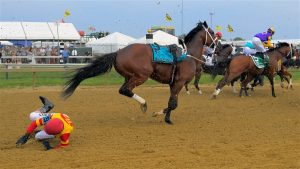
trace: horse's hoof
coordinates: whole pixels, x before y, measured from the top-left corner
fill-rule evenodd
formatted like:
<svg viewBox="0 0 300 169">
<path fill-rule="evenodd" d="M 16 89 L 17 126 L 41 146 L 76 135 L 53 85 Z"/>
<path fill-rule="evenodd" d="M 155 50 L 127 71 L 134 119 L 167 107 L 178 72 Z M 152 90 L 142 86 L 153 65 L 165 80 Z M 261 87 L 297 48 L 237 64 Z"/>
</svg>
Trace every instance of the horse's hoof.
<svg viewBox="0 0 300 169">
<path fill-rule="evenodd" d="M 211 100 L 216 99 L 216 95 L 212 95 L 210 98 Z"/>
<path fill-rule="evenodd" d="M 144 104 L 140 104 L 141 111 L 144 113 L 147 111 L 147 104 L 145 102 Z"/>
<path fill-rule="evenodd" d="M 190 95 L 190 92 L 189 91 L 185 92 L 189 95 Z"/>
<path fill-rule="evenodd" d="M 173 123 L 170 119 L 166 119 L 165 117 L 165 122 L 170 125 L 173 125 Z"/>
<path fill-rule="evenodd" d="M 202 95 L 203 94 L 201 90 L 198 91 L 199 95 Z"/>
</svg>

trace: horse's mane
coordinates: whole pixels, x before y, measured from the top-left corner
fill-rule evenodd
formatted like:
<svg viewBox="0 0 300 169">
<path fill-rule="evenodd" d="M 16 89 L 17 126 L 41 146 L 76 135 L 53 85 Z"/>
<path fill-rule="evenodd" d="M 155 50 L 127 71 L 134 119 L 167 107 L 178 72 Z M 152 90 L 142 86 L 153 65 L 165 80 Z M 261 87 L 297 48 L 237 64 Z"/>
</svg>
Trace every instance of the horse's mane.
<svg viewBox="0 0 300 169">
<path fill-rule="evenodd" d="M 289 43 L 283 42 L 279 42 L 276 47 L 268 50 L 268 52 L 271 52 L 278 49 L 282 47 L 288 46 L 289 47 L 290 46 Z"/>
<path fill-rule="evenodd" d="M 226 45 L 222 45 L 222 49 L 224 49 L 232 45 L 228 44 L 224 44 Z"/>
<path fill-rule="evenodd" d="M 192 41 L 194 37 L 197 33 L 203 29 L 202 25 L 204 24 L 201 22 L 199 22 L 195 28 L 194 28 L 185 36 L 184 40 L 185 44 L 186 44 Z"/>
</svg>

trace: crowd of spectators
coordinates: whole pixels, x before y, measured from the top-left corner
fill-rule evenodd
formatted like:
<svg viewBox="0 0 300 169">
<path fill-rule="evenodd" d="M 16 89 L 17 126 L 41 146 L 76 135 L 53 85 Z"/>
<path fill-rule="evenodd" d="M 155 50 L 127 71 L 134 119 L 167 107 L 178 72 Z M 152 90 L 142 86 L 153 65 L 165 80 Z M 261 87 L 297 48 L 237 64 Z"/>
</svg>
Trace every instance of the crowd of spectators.
<svg viewBox="0 0 300 169">
<path fill-rule="evenodd" d="M 59 50 L 60 51 L 59 47 L 50 47 L 48 46 L 44 48 L 45 47 L 28 47 L 10 46 L 2 46 L 4 47 L 0 48 L 0 52 L 2 55 L 2 57 L 5 56 L 11 56 L 7 58 L 2 58 L 2 64 L 3 63 L 24 63 L 31 62 L 33 56 L 59 56 L 60 54 Z M 37 62 L 42 63 L 46 60 L 44 59 L 37 59 Z M 21 56 L 28 56 L 26 57 L 19 57 Z"/>
<path fill-rule="evenodd" d="M 31 47 L 9 46 L 0 46 L 0 63 L 14 63 L 19 64 L 17 63 L 47 64 L 51 64 L 66 63 L 69 61 L 68 57 L 71 56 L 77 56 L 78 54 L 76 48 L 70 48 L 66 45 L 61 48 L 57 46 L 35 47 L 36 46 Z M 72 58 L 70 61 L 73 63 L 80 63 L 87 62 L 91 59 L 84 58 L 86 59 L 80 59 Z M 84 55 L 89 56 L 91 56 L 91 53 L 85 51 Z M 57 56 L 52 58 L 50 56 Z"/>
</svg>

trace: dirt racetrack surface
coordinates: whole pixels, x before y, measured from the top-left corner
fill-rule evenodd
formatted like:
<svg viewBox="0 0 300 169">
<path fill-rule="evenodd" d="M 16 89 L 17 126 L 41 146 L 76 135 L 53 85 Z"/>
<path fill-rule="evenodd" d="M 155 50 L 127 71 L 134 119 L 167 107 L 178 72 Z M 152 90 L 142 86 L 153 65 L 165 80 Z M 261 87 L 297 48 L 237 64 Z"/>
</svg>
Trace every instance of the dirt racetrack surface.
<svg viewBox="0 0 300 169">
<path fill-rule="evenodd" d="M 216 100 L 209 100 L 210 95 L 213 91 L 213 86 L 203 86 L 204 95 L 199 96 L 192 87 L 190 96 L 182 91 L 179 96 L 179 107 L 170 115 L 175 125 L 168 125 L 163 122 L 163 117 L 151 117 L 152 113 L 166 107 L 169 95 L 169 87 L 159 86 L 141 86 L 133 91 L 147 100 L 148 110 L 146 114 L 141 113 L 138 103 L 131 99 L 118 94 L 119 86 L 101 87 L 79 87 L 69 99 L 64 101 L 59 97 L 61 88 L 53 87 L 42 87 L 34 90 L 30 88 L 22 89 L 0 89 L 0 96 L 0 165 L 0 169 L 29 168 L 71 168 L 136 169 L 154 169 L 158 168 L 167 169 L 186 169 L 190 168 L 201 169 L 240 168 L 251 169 L 255 168 L 270 169 L 300 169 L 300 86 L 298 83 L 293 90 L 288 90 L 275 86 L 277 97 L 272 99 L 269 85 L 257 88 L 252 96 L 240 98 L 231 92 L 230 88 L 226 86 Z M 45 96 L 55 103 L 54 112 L 63 112 L 69 115 L 74 124 L 75 128 L 68 148 L 58 150 L 44 151 L 41 143 L 31 139 L 21 148 L 15 148 L 15 142 L 25 131 L 30 122 L 28 117 L 30 112 L 40 107 L 39 95 Z M 54 145 L 58 142 L 54 140 L 50 143 Z"/>
</svg>

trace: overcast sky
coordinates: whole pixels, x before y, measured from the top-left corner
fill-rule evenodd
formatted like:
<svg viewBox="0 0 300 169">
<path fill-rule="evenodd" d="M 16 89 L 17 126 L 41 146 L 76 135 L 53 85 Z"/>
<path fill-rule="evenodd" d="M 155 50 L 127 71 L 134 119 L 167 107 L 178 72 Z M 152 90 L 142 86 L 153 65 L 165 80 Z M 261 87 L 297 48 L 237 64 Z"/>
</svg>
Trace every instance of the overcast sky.
<svg viewBox="0 0 300 169">
<path fill-rule="evenodd" d="M 261 32 L 266 31 L 268 27 L 275 26 L 276 32 L 273 39 L 300 39 L 300 0 L 205 0 L 115 0 L 0 0 L 0 21 L 21 21 L 44 22 L 52 22 L 62 19 L 66 9 L 71 10 L 71 15 L 64 20 L 73 23 L 78 30 L 83 30 L 87 32 L 89 26 L 93 26 L 98 30 L 113 32 L 118 31 L 133 37 L 138 38 L 145 35 L 148 28 L 159 25 L 170 26 L 174 26 L 176 30 L 176 35 L 189 32 L 195 25 L 199 21 L 206 21 L 211 26 L 211 15 L 213 28 L 214 30 L 216 25 L 222 26 L 222 32 L 225 39 L 239 37 L 249 39 L 255 34 Z M 232 25 L 234 32 L 229 34 L 226 28 L 228 24 Z M 165 16 L 167 12 L 172 18 L 172 22 L 165 21 Z"/>
</svg>

